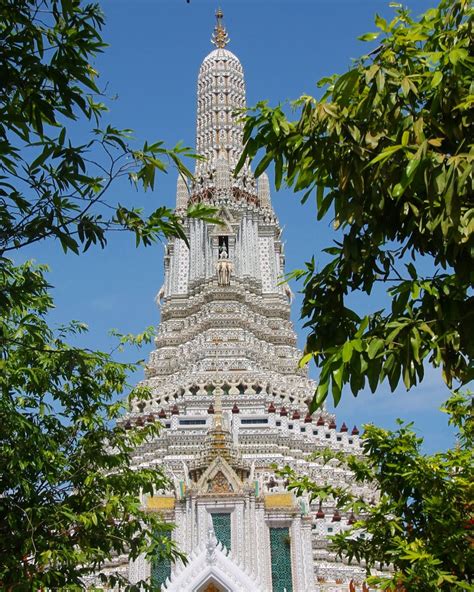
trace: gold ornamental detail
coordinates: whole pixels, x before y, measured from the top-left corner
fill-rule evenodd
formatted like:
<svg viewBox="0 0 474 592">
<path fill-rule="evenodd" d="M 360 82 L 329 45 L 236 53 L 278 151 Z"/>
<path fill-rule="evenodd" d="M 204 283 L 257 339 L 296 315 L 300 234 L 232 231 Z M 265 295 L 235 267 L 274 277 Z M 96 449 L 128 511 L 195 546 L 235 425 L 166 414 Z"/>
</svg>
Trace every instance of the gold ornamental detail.
<svg viewBox="0 0 474 592">
<path fill-rule="evenodd" d="M 224 25 L 223 24 L 223 13 L 220 8 L 215 12 L 216 19 L 216 23 L 212 37 L 211 42 L 218 48 L 224 48 L 228 44 L 230 40 Z"/>
</svg>

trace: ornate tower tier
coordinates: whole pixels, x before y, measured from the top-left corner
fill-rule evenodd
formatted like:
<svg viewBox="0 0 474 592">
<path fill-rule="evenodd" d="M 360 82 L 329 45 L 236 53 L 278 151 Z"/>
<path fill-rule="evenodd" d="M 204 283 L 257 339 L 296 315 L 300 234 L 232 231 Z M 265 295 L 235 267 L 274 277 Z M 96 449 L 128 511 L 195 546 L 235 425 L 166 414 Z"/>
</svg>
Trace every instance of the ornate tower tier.
<svg viewBox="0 0 474 592">
<path fill-rule="evenodd" d="M 198 81 L 197 149 L 199 154 L 214 162 L 220 157 L 235 165 L 240 155 L 242 144 L 242 125 L 236 122 L 237 112 L 245 108 L 245 88 L 242 67 L 237 57 L 227 49 L 218 47 L 204 59 L 199 72 Z"/>
<path fill-rule="evenodd" d="M 242 66 L 236 56 L 224 47 L 229 39 L 222 23 L 222 13 L 218 10 L 213 42 L 217 47 L 204 60 L 200 68 L 198 78 L 197 150 L 205 159 L 197 163 L 194 182 L 189 187 L 182 178 L 178 178 L 176 208 L 183 216 L 188 241 L 174 239 L 167 244 L 165 256 L 165 280 L 158 297 L 161 307 L 161 318 L 155 350 L 150 356 L 145 384 L 152 389 L 154 397 L 146 411 L 154 411 L 177 404 L 188 408 L 190 401 L 198 402 L 218 384 L 225 389 L 224 406 L 231 406 L 242 393 L 251 392 L 260 395 L 262 412 L 273 402 L 305 413 L 307 400 L 313 396 L 314 385 L 297 366 L 301 354 L 296 347 L 296 338 L 290 319 L 291 290 L 284 280 L 284 253 L 279 224 L 271 205 L 268 177 L 264 173 L 257 183 L 249 167 L 243 169 L 236 179 L 232 172 L 242 150 L 242 128 L 234 112 L 245 107 L 245 89 Z M 200 201 L 215 205 L 222 224 L 211 224 L 185 217 L 187 204 Z"/>
<path fill-rule="evenodd" d="M 197 131 L 196 145 L 198 153 L 206 159 L 204 166 L 197 167 L 203 169 L 215 167 L 217 160 L 222 159 L 234 167 L 240 156 L 243 136 L 242 125 L 237 122 L 238 112 L 246 108 L 243 70 L 239 60 L 233 53 L 225 48 L 229 40 L 222 23 L 223 13 L 219 10 L 216 14 L 217 21 L 212 40 L 216 48 L 203 61 L 199 71 L 198 80 Z"/>
</svg>

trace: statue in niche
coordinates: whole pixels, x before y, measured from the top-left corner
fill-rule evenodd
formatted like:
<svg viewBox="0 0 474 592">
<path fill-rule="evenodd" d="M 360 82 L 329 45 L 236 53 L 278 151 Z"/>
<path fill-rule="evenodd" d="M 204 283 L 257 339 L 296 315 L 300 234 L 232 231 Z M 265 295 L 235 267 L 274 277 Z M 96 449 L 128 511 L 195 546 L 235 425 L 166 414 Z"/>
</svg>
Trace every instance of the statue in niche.
<svg viewBox="0 0 474 592">
<path fill-rule="evenodd" d="M 169 471 L 171 474 L 173 482 L 174 487 L 175 495 L 177 499 L 180 499 L 181 495 L 180 481 L 178 477 L 170 467 Z"/>
<path fill-rule="evenodd" d="M 221 286 L 226 286 L 230 285 L 230 279 L 233 267 L 231 262 L 228 257 L 227 247 L 224 244 L 220 249 L 218 262 L 217 263 L 217 270 L 218 284 Z"/>
<path fill-rule="evenodd" d="M 249 478 L 248 479 L 251 484 L 254 480 L 255 476 L 255 461 L 253 461 L 251 465 Z"/>
<path fill-rule="evenodd" d="M 183 460 L 182 459 L 182 464 L 184 476 L 184 480 L 186 487 L 190 487 L 190 479 L 188 467 L 185 461 Z"/>
</svg>

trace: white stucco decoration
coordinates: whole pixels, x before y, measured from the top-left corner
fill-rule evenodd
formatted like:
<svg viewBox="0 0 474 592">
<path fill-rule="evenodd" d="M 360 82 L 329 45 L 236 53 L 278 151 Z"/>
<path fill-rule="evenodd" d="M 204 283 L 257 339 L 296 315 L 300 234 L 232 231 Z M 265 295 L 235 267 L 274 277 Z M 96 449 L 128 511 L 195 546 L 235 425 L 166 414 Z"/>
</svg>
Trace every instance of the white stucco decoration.
<svg viewBox="0 0 474 592">
<path fill-rule="evenodd" d="M 165 281 L 158 294 L 161 319 L 142 385 L 150 390 L 150 400 L 132 402 L 121 423 L 126 427 L 158 420 L 164 425 L 160 436 L 136 449 L 132 459 L 135 466 L 162 469 L 170 476 L 170 490 L 158 493 L 169 500 L 162 517 L 176 525 L 172 538 L 188 556 L 189 564 L 174 564 L 164 589 L 168 592 L 201 592 L 210 584 L 232 592 L 272 592 L 271 528 L 288 528 L 293 592 L 346 591 L 351 579 L 360 587 L 364 579 L 364 566 L 340 562 L 331 549 L 329 536 L 346 528 L 353 517 L 350 511 L 337 513 L 333 501 L 296 500 L 288 493 L 286 480 L 278 476 L 273 465 L 287 465 L 321 483 L 350 488 L 359 496 L 369 500 L 377 495 L 371 486 L 354 487 L 352 474 L 341 467 L 308 459 L 310 452 L 327 447 L 350 454 L 362 454 L 357 427 L 335 421 L 335 416 L 324 409 L 311 416 L 306 403 L 312 398 L 316 385 L 298 365 L 301 355 L 290 316 L 292 289 L 282 281 L 285 271 L 282 231 L 272 207 L 268 177 L 263 174 L 257 183 L 248 165 L 235 177 L 232 171 L 242 151 L 242 126 L 233 115 L 235 109 L 245 107 L 245 88 L 242 67 L 235 54 L 220 46 L 203 59 L 198 78 L 197 151 L 207 158 L 197 163 L 193 182 L 188 187 L 182 178 L 178 179 L 176 202 L 188 240 L 172 239 L 165 246 Z M 150 577 L 150 564 L 143 556 L 130 563 L 126 557 L 117 557 L 103 569 L 129 575 L 136 582 Z M 214 512 L 230 514 L 231 552 L 217 543 L 209 516 Z M 188 204 L 202 203 L 216 207 L 224 223 L 220 225 L 185 217 Z M 219 19 L 214 39 L 223 46 L 229 41 Z"/>
<path fill-rule="evenodd" d="M 243 565 L 217 541 L 211 523 L 207 530 L 207 536 L 205 544 L 199 546 L 190 557 L 187 565 L 181 564 L 173 574 L 172 580 L 167 582 L 162 589 L 167 592 L 199 592 L 212 582 L 226 591 L 233 592 L 264 592 L 260 582 L 251 574 L 249 574 Z"/>
</svg>

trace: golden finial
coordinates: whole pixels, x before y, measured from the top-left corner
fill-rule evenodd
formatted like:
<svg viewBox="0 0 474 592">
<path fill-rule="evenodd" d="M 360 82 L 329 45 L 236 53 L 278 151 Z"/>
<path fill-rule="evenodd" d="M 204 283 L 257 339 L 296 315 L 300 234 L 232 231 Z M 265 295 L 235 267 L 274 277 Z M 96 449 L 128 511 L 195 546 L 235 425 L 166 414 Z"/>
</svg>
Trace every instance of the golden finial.
<svg viewBox="0 0 474 592">
<path fill-rule="evenodd" d="M 216 23 L 212 37 L 211 42 L 218 48 L 224 48 L 228 44 L 230 40 L 227 33 L 222 21 L 223 19 L 223 13 L 221 9 L 222 8 L 218 8 L 215 14 L 216 18 Z"/>
</svg>

